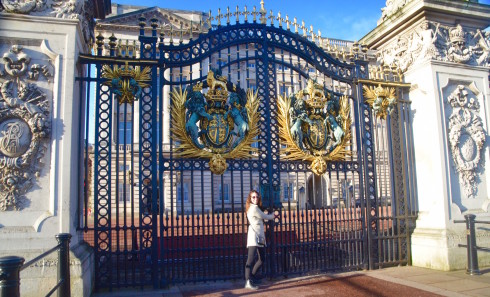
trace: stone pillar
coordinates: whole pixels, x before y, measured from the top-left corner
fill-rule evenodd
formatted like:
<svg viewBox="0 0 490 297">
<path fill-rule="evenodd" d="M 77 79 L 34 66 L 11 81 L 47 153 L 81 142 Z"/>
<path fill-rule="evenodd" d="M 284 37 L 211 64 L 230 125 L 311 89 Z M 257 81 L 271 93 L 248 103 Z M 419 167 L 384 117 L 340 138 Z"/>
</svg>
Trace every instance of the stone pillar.
<svg viewBox="0 0 490 297">
<path fill-rule="evenodd" d="M 405 82 L 412 84 L 409 95 L 413 117 L 412 123 L 416 173 L 416 189 L 418 209 L 418 217 L 411 239 L 412 265 L 443 270 L 466 269 L 466 249 L 457 247 L 459 243 L 465 244 L 466 233 L 465 224 L 455 224 L 455 220 L 464 220 L 464 214 L 474 213 L 478 219 L 490 221 L 490 180 L 488 134 L 490 130 L 489 92 L 490 46 L 489 34 L 481 31 L 490 25 L 490 6 L 473 2 L 449 1 L 414 0 L 410 1 L 389 1 L 377 28 L 362 39 L 370 48 L 378 51 L 378 64 L 398 66 L 404 73 Z M 490 242 L 489 233 L 481 231 L 477 236 L 479 245 L 487 247 Z M 490 265 L 490 253 L 479 253 L 480 265 Z"/>
<path fill-rule="evenodd" d="M 77 64 L 79 53 L 90 53 L 90 43 L 93 37 L 94 13 L 97 1 L 80 1 L 36 2 L 1 1 L 3 6 L 0 10 L 0 53 L 3 57 L 3 62 L 0 66 L 1 95 L 4 99 L 0 104 L 0 256 L 12 255 L 24 257 L 27 261 L 58 244 L 54 235 L 61 233 L 69 233 L 73 235 L 70 247 L 72 276 L 71 281 L 73 296 L 89 296 L 91 289 L 92 274 L 91 251 L 79 239 L 78 228 L 78 208 L 82 181 L 80 177 L 82 148 L 80 130 L 83 118 L 79 84 L 76 80 L 86 69 Z M 46 294 L 56 285 L 56 274 L 57 258 L 55 253 L 21 272 L 21 296 L 37 296 Z"/>
</svg>

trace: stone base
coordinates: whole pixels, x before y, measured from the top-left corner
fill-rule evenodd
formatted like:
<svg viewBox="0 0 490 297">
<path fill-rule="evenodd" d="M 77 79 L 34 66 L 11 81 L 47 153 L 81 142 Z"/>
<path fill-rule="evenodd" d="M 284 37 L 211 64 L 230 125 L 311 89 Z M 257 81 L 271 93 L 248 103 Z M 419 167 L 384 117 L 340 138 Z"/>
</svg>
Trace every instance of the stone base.
<svg viewBox="0 0 490 297">
<path fill-rule="evenodd" d="M 20 286 L 21 296 L 26 297 L 30 297 L 45 296 L 57 283 L 57 274 L 58 252 L 56 251 L 46 257 L 26 268 L 20 272 Z M 81 243 L 71 247 L 70 255 L 70 268 L 71 296 L 84 297 L 89 297 L 92 291 L 94 280 L 94 266 L 93 249 L 89 247 L 86 243 Z M 15 255 L 25 258 L 26 262 L 42 254 L 45 250 L 16 251 Z"/>
<path fill-rule="evenodd" d="M 458 244 L 462 244 L 466 245 L 466 229 L 461 229 L 459 225 L 457 230 L 426 229 L 416 228 L 413 233 L 411 241 L 412 245 L 412 266 L 423 267 L 438 270 L 446 271 L 467 269 L 467 251 L 466 247 L 459 247 Z M 489 232 L 484 230 L 477 231 L 477 244 L 481 247 L 489 247 L 490 243 Z M 478 259 L 479 267 L 485 267 L 490 265 L 490 253 L 482 252 L 478 252 Z"/>
</svg>

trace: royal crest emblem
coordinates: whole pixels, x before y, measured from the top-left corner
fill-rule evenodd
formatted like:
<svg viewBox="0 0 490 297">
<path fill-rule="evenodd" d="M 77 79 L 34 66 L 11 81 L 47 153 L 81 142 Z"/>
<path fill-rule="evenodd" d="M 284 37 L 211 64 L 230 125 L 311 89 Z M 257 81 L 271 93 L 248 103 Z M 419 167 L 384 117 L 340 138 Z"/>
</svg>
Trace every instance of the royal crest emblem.
<svg viewBox="0 0 490 297">
<path fill-rule="evenodd" d="M 172 91 L 172 104 L 171 108 L 172 120 L 172 138 L 180 144 L 175 149 L 176 156 L 187 158 L 209 158 L 210 170 L 216 174 L 223 174 L 227 168 L 226 159 L 233 158 L 233 159 L 248 158 L 258 149 L 251 147 L 259 133 L 258 127 L 259 115 L 258 111 L 259 101 L 256 93 L 251 90 L 246 91 L 231 83 L 216 70 L 210 70 L 205 81 L 188 87 L 184 90 L 177 88 Z M 202 92 L 204 88 L 208 88 L 207 94 Z"/>
<path fill-rule="evenodd" d="M 373 86 L 369 87 L 363 84 L 363 92 L 365 99 L 366 103 L 370 105 L 373 110 L 376 117 L 382 119 L 386 119 L 387 116 L 392 113 L 397 103 L 397 100 L 395 94 L 395 88 L 385 88 L 380 85 L 376 87 Z"/>
<path fill-rule="evenodd" d="M 346 95 L 339 98 L 334 96 L 322 86 L 309 78 L 306 89 L 301 90 L 289 97 L 279 96 L 279 131 L 281 140 L 286 146 L 282 151 L 285 159 L 294 160 L 305 160 L 311 162 L 311 170 L 318 175 L 322 174 L 327 170 L 326 162 L 344 159 L 350 152 L 345 148 L 350 145 L 351 136 L 350 129 L 351 122 L 350 115 L 350 108 Z"/>
<path fill-rule="evenodd" d="M 108 80 L 104 84 L 110 87 L 118 100 L 119 104 L 127 103 L 131 105 L 140 97 L 143 88 L 147 87 L 150 80 L 150 74 L 151 70 L 149 66 L 142 69 L 138 67 L 130 68 L 127 62 L 124 67 L 115 66 L 112 68 L 107 65 L 103 66 L 102 76 Z"/>
</svg>

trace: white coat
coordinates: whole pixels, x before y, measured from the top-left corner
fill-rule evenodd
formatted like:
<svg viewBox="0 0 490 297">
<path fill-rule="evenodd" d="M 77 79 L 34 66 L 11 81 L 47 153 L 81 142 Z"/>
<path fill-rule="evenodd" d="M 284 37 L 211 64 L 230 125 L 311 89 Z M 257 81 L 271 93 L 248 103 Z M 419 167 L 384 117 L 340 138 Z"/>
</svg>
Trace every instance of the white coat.
<svg viewBox="0 0 490 297">
<path fill-rule="evenodd" d="M 247 217 L 250 224 L 248 231 L 247 240 L 247 247 L 252 246 L 258 246 L 256 239 L 256 232 L 265 238 L 264 220 L 274 220 L 274 214 L 266 214 L 255 204 L 251 204 L 247 213 Z"/>
</svg>

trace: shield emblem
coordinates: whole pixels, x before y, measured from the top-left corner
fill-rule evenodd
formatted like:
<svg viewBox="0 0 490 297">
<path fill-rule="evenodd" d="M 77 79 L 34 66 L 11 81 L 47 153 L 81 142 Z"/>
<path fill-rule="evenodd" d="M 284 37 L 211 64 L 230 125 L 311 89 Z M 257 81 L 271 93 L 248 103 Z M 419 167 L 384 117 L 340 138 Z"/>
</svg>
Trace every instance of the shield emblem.
<svg viewBox="0 0 490 297">
<path fill-rule="evenodd" d="M 322 118 L 318 118 L 316 119 L 312 119 L 312 124 L 309 125 L 308 130 L 308 136 L 307 138 L 309 143 L 312 147 L 313 148 L 317 150 L 320 150 L 324 148 L 327 142 L 328 138 L 328 134 L 327 127 L 324 122 Z"/>
<path fill-rule="evenodd" d="M 208 122 L 207 128 L 207 132 L 206 134 L 209 141 L 215 146 L 221 146 L 227 142 L 229 134 L 229 128 L 228 121 L 225 119 L 224 114 L 218 113 L 211 114 L 213 118 Z"/>
</svg>

